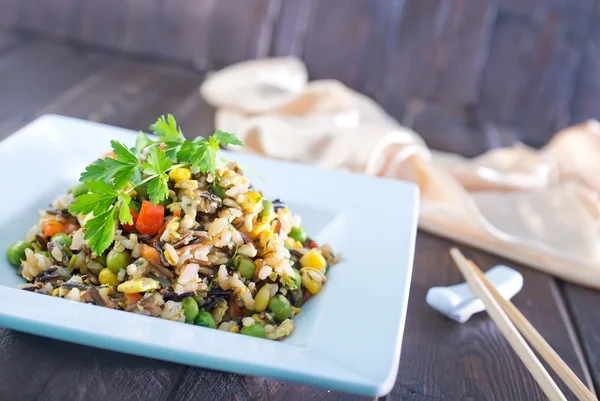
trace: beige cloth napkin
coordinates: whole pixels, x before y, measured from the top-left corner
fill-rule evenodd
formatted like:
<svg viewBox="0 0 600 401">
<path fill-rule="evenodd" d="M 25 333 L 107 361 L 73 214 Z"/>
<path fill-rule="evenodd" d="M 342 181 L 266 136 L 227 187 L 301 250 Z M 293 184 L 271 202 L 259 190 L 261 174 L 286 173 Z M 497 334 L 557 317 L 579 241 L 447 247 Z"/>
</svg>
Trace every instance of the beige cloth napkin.
<svg viewBox="0 0 600 401">
<path fill-rule="evenodd" d="M 420 187 L 421 195 L 419 226 L 424 230 L 468 244 L 522 263 L 579 284 L 600 288 L 600 200 L 600 122 L 591 121 L 560 131 L 545 148 L 538 151 L 519 144 L 509 148 L 493 150 L 473 159 L 430 150 L 418 134 L 402 126 L 371 99 L 333 80 L 308 81 L 306 69 L 300 60 L 293 58 L 276 58 L 243 62 L 211 74 L 199 89 L 209 104 L 217 108 L 215 119 L 216 128 L 237 133 L 246 143 L 248 151 L 276 158 L 312 163 L 325 168 L 345 169 L 366 174 L 393 177 L 414 182 Z"/>
</svg>

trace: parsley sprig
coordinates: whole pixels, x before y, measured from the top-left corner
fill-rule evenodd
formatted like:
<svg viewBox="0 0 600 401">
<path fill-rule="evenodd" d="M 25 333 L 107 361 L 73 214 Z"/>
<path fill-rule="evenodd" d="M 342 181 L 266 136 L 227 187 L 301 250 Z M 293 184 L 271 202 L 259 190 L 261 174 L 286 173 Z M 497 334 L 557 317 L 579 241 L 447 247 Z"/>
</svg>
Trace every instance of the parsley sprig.
<svg viewBox="0 0 600 401">
<path fill-rule="evenodd" d="M 79 179 L 87 186 L 89 192 L 79 196 L 70 208 L 71 212 L 86 215 L 93 213 L 93 217 L 89 218 L 84 225 L 86 230 L 85 239 L 89 240 L 89 245 L 96 254 L 101 255 L 112 244 L 117 221 L 123 224 L 134 224 L 131 212 L 132 190 L 146 184 L 149 200 L 155 205 L 168 198 L 169 191 L 168 184 L 170 170 L 183 167 L 189 168 L 193 173 L 214 173 L 219 161 L 218 155 L 221 145 L 226 146 L 232 145 L 245 146 L 234 134 L 221 131 L 217 131 L 207 139 L 199 137 L 191 141 L 186 140 L 173 115 L 167 115 L 159 118 L 149 129 L 159 138 L 153 139 L 141 131 L 136 139 L 135 147 L 130 149 L 120 142 L 112 140 L 111 145 L 115 158 L 110 157 L 99 159 L 88 166 Z"/>
</svg>

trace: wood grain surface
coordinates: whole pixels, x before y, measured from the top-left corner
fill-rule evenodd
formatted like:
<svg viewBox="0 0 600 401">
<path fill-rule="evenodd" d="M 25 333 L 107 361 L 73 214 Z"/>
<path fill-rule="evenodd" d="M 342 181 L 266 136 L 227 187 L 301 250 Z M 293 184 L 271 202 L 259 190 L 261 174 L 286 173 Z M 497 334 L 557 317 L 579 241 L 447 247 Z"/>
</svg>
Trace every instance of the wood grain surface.
<svg viewBox="0 0 600 401">
<path fill-rule="evenodd" d="M 567 2 L 555 0 L 452 0 L 442 1 L 400 0 L 365 0 L 343 1 L 311 0 L 168 0 L 5 0 L 0 2 L 0 30 L 39 35 L 57 40 L 69 41 L 157 59 L 170 60 L 203 71 L 214 70 L 242 60 L 273 55 L 294 55 L 305 59 L 312 79 L 335 78 L 385 103 L 397 118 L 409 103 L 415 101 L 427 102 L 438 108 L 474 112 L 479 118 L 497 126 L 510 127 L 521 141 L 540 147 L 558 129 L 583 120 L 600 116 L 600 94 L 597 74 L 600 42 L 600 10 L 594 0 L 574 0 Z M 8 44 L 0 37 L 0 50 Z"/>
<path fill-rule="evenodd" d="M 199 98 L 198 87 L 203 75 L 194 69 L 78 46 L 66 45 L 22 35 L 1 34 L 0 42 L 0 140 L 43 113 L 58 113 L 137 130 L 144 129 L 161 113 L 174 112 L 188 136 L 207 135 L 212 131 L 212 110 Z M 235 375 L 110 352 L 0 329 L 0 399 L 5 400 L 264 400 L 356 400 L 360 397 L 263 378 Z M 542 393 L 486 314 L 479 314 L 463 325 L 449 321 L 425 305 L 425 293 L 430 286 L 451 284 L 463 281 L 446 252 L 455 243 L 419 232 L 401 361 L 395 387 L 385 400 L 531 400 L 544 399 Z M 599 293 L 558 282 L 547 275 L 467 248 L 460 247 L 485 270 L 499 263 L 506 263 L 522 271 L 526 286 L 514 299 L 515 304 L 586 383 L 600 384 L 600 363 L 597 355 L 600 320 L 594 316 L 595 305 L 600 303 Z M 501 129 L 496 125 L 480 118 L 475 110 L 460 104 L 450 108 L 424 102 L 404 102 L 395 97 L 386 98 L 386 81 L 369 72 L 370 65 L 352 65 L 338 73 L 348 83 L 380 95 L 383 106 L 414 127 L 438 148 L 472 155 L 491 147 L 506 145 L 519 136 L 518 131 Z M 306 33 L 305 41 L 274 42 L 265 49 L 296 49 L 319 45 Z M 314 18 L 314 2 L 308 11 L 281 4 L 280 11 L 300 18 Z M 355 22 L 370 8 L 357 2 L 347 16 Z M 473 19 L 472 13 L 494 13 L 493 3 L 482 3 L 477 10 L 464 11 Z M 380 35 L 379 28 L 366 24 L 358 38 Z M 350 59 L 359 53 L 373 51 L 363 44 L 363 50 L 348 47 L 345 51 Z M 221 63 L 248 55 L 224 54 Z M 329 65 L 316 63 L 314 72 L 327 71 Z M 344 29 L 322 27 L 330 32 L 343 36 Z M 469 99 L 472 90 L 464 90 L 459 98 Z M 309 55 L 316 58 L 318 53 L 303 49 Z M 381 302 L 394 294 L 382 294 Z M 319 3 L 316 10 L 331 6 Z M 561 384 L 569 399 L 575 399 Z M 268 3 L 264 13 L 272 12 Z M 299 33 L 297 26 L 288 29 Z M 399 6 L 398 13 L 407 12 Z"/>
</svg>

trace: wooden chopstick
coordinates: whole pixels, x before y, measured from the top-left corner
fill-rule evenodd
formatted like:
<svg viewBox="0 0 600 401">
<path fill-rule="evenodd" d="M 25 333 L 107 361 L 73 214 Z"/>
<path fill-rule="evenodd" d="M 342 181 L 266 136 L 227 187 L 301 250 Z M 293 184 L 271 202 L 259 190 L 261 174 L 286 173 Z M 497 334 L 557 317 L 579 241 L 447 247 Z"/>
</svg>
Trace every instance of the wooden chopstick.
<svg viewBox="0 0 600 401">
<path fill-rule="evenodd" d="M 494 298 L 520 332 L 525 338 L 567 385 L 579 400 L 594 401 L 598 400 L 593 394 L 553 349 L 533 326 L 525 317 L 514 305 L 511 301 L 505 299 L 477 266 L 475 263 L 470 260 L 467 263 L 478 276 L 490 292 Z"/>
<path fill-rule="evenodd" d="M 457 248 L 451 248 L 450 253 L 474 294 L 483 302 L 489 315 L 494 321 L 504 336 L 525 365 L 548 398 L 552 401 L 557 400 L 562 400 L 567 401 L 565 397 L 521 335 L 480 278 L 473 270 L 464 256 Z"/>
</svg>

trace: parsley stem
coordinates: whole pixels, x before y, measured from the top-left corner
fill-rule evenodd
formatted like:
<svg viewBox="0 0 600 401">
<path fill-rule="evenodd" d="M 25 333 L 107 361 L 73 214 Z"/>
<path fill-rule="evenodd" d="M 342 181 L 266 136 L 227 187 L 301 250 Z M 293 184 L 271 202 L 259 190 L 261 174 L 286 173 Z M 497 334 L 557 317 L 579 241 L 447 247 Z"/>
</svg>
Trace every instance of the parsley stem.
<svg viewBox="0 0 600 401">
<path fill-rule="evenodd" d="M 127 193 L 128 192 L 146 183 L 159 176 L 158 174 L 154 174 L 147 177 L 141 181 L 137 183 L 131 187 L 127 189 Z M 188 166 L 191 164 L 189 163 L 180 163 L 170 167 L 169 169 L 165 170 L 165 172 L 172 170 L 172 169 L 181 167 Z"/>
<path fill-rule="evenodd" d="M 130 188 L 127 189 L 127 193 L 128 192 L 138 187 L 155 178 L 159 175 L 155 174 L 150 176 L 149 176 L 134 185 Z"/>
</svg>

